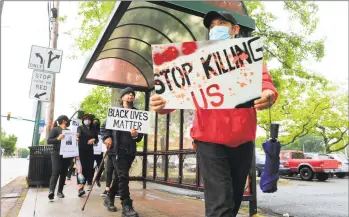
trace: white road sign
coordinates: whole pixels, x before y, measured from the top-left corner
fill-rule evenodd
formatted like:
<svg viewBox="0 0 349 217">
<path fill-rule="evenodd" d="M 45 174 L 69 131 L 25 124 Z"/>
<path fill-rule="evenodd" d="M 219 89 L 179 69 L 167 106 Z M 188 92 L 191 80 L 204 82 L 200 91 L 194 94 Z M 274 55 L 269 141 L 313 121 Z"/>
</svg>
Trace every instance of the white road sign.
<svg viewBox="0 0 349 217">
<path fill-rule="evenodd" d="M 32 98 L 42 101 L 47 101 L 48 103 L 51 99 L 51 93 L 53 78 L 53 74 L 34 70 L 33 73 L 32 77 L 31 86 L 29 97 Z"/>
<path fill-rule="evenodd" d="M 61 65 L 63 52 L 62 50 L 56 50 L 44 47 L 36 46 L 37 45 L 32 45 L 29 61 L 28 68 L 31 69 L 49 72 L 58 73 L 60 72 Z"/>
</svg>

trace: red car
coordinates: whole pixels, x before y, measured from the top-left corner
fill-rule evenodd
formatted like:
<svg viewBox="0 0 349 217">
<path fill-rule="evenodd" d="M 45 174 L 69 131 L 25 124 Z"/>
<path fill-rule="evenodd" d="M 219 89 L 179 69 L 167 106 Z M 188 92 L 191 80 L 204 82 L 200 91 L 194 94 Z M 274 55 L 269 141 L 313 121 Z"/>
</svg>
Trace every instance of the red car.
<svg viewBox="0 0 349 217">
<path fill-rule="evenodd" d="M 320 181 L 324 181 L 328 179 L 330 174 L 337 172 L 339 167 L 341 166 L 341 162 L 331 159 L 307 159 L 302 151 L 290 150 L 281 150 L 280 155 L 280 160 L 286 161 L 283 167 L 289 167 L 290 171 L 289 176 L 293 176 L 294 175 L 299 174 L 302 180 L 310 181 L 313 180 L 314 176 Z"/>
</svg>

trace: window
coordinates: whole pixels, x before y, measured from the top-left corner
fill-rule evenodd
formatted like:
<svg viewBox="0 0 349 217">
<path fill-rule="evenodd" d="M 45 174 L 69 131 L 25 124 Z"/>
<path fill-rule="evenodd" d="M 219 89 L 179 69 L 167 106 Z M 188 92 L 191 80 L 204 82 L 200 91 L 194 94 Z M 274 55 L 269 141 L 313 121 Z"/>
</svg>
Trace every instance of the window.
<svg viewBox="0 0 349 217">
<path fill-rule="evenodd" d="M 288 152 L 284 153 L 284 159 L 290 159 L 290 154 L 291 153 Z"/>
<path fill-rule="evenodd" d="M 305 157 L 303 153 L 299 153 L 295 152 L 293 153 L 292 154 L 292 159 L 305 159 Z"/>
</svg>

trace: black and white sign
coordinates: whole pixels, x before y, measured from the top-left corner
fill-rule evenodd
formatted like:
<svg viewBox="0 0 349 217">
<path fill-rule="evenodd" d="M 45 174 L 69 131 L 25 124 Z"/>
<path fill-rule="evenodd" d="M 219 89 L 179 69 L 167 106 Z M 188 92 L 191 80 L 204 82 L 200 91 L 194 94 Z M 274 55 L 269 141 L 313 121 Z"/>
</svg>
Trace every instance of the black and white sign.
<svg viewBox="0 0 349 217">
<path fill-rule="evenodd" d="M 31 86 L 29 97 L 32 98 L 42 101 L 48 101 L 48 103 L 51 99 L 51 93 L 53 78 L 53 74 L 34 70 L 33 73 L 32 77 Z"/>
<path fill-rule="evenodd" d="M 102 138 L 99 134 L 98 136 L 99 142 L 94 144 L 93 146 L 95 147 L 93 147 L 94 151 L 94 155 L 100 155 L 103 149 L 104 144 L 103 143 Z"/>
<path fill-rule="evenodd" d="M 76 135 L 73 131 L 63 130 L 62 133 L 64 136 L 64 137 L 61 141 L 60 151 L 60 155 L 63 155 L 63 158 L 66 158 L 79 156 L 78 147 L 78 145 L 76 141 L 77 140 Z"/>
<path fill-rule="evenodd" d="M 36 46 L 37 45 L 32 45 L 29 61 L 28 68 L 47 72 L 58 73 L 60 72 L 61 65 L 63 52 L 62 50 L 56 50 L 44 47 Z"/>
<path fill-rule="evenodd" d="M 129 132 L 133 129 L 135 129 L 140 133 L 148 134 L 150 129 L 150 118 L 149 120 L 150 115 L 148 111 L 129 109 L 114 107 L 109 107 L 108 110 L 106 126 L 107 129 L 125 131 L 129 131 Z"/>
</svg>

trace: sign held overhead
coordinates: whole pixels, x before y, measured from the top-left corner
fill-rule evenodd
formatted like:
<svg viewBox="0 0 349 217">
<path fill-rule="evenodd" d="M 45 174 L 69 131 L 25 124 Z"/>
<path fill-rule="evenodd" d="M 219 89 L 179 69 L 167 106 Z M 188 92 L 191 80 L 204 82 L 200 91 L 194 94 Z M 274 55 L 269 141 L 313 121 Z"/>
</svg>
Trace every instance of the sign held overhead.
<svg viewBox="0 0 349 217">
<path fill-rule="evenodd" d="M 49 102 L 51 99 L 51 93 L 53 78 L 53 74 L 34 70 L 33 72 L 30 91 L 29 96 L 31 98 L 37 99 L 37 100 Z"/>
<path fill-rule="evenodd" d="M 32 45 L 29 61 L 28 68 L 31 69 L 43 71 L 47 72 L 58 73 L 60 72 L 61 65 L 63 52 L 62 50 L 57 50 L 49 48 Z"/>
</svg>

